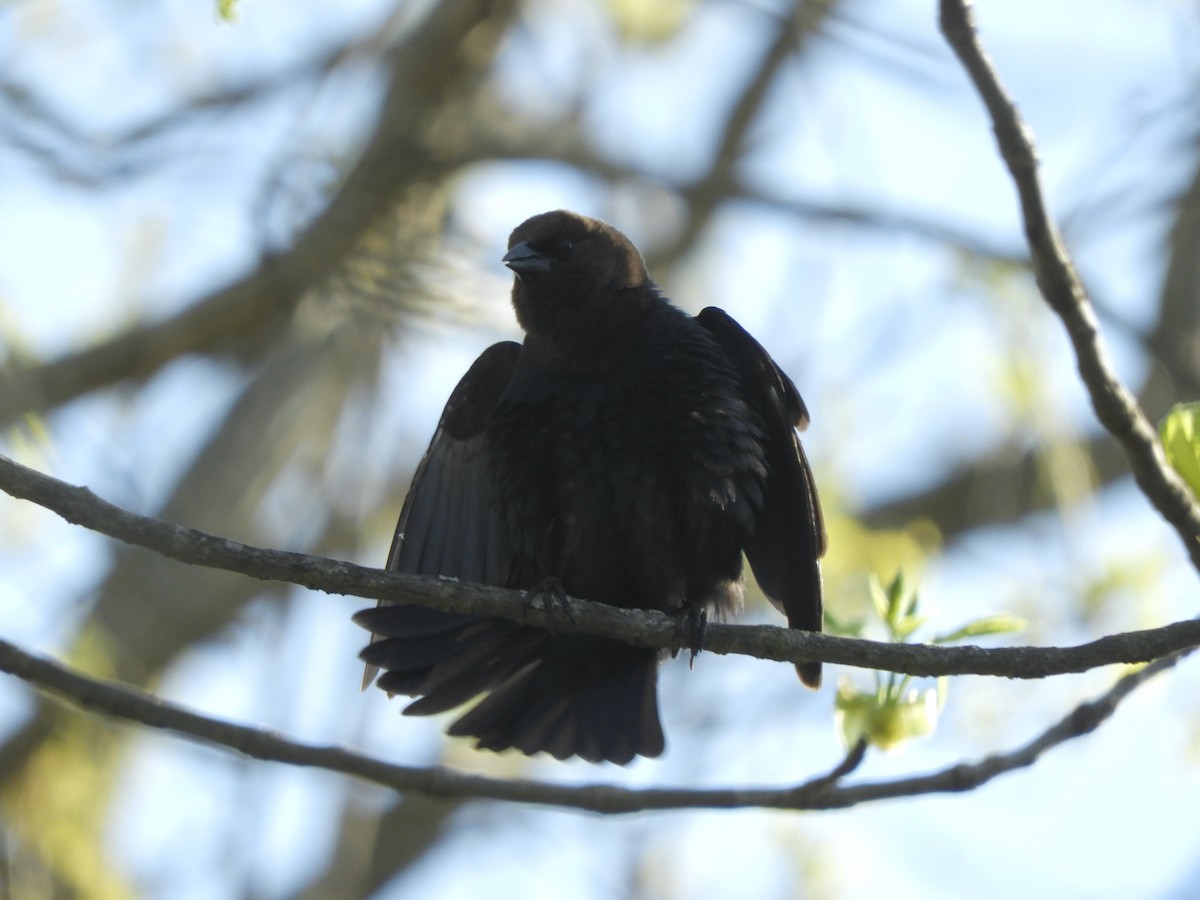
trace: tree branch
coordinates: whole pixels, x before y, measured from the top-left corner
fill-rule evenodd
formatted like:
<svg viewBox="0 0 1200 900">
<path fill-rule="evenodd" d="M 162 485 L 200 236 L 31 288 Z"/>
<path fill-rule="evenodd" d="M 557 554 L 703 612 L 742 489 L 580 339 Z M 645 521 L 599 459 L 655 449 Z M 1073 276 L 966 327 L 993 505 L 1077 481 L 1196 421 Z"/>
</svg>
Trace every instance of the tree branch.
<svg viewBox="0 0 1200 900">
<path fill-rule="evenodd" d="M 0 490 L 50 509 L 67 521 L 185 563 L 240 573 L 257 579 L 286 582 L 321 591 L 396 602 L 408 602 L 463 614 L 493 616 L 550 628 L 558 632 L 597 634 L 638 646 L 678 650 L 690 648 L 691 634 L 670 616 L 654 611 L 625 609 L 568 597 L 565 612 L 523 592 L 452 580 L 395 573 L 310 555 L 260 548 L 133 513 L 98 498 L 90 490 L 58 481 L 0 455 Z M 1105 665 L 1147 662 L 1180 650 L 1200 646 L 1200 620 L 1189 619 L 1158 628 L 1107 636 L 1092 642 L 1071 647 L 1025 647 L 991 648 L 887 643 L 790 630 L 782 627 L 711 624 L 706 630 L 705 649 L 720 654 L 738 654 L 785 662 L 824 662 L 924 676 L 973 674 L 1029 679 L 1082 671 Z"/>
<path fill-rule="evenodd" d="M 841 787 L 839 780 L 860 764 L 866 747 L 860 744 L 832 771 L 793 787 L 692 789 L 688 788 L 631 789 L 607 784 L 564 785 L 524 779 L 498 779 L 464 773 L 441 767 L 414 767 L 393 764 L 343 748 L 300 743 L 274 733 L 197 714 L 141 690 L 85 676 L 54 661 L 30 654 L 0 639 L 0 670 L 92 711 L 174 733 L 260 759 L 322 769 L 361 778 L 403 793 L 412 792 L 436 797 L 493 799 L 613 814 L 653 810 L 760 808 L 799 810 L 840 809 L 875 800 L 971 790 L 1004 773 L 1033 765 L 1048 749 L 1094 730 L 1112 715 L 1120 701 L 1149 678 L 1175 665 L 1184 654 L 1174 655 L 1121 678 L 1113 688 L 1097 699 L 1083 704 L 1022 748 L 920 776 Z"/>
<path fill-rule="evenodd" d="M 961 61 L 979 93 L 992 120 L 999 150 L 1016 186 L 1038 285 L 1046 302 L 1062 321 L 1074 348 L 1079 373 L 1100 422 L 1116 438 L 1124 450 L 1137 484 L 1152 504 L 1177 531 L 1194 566 L 1200 571 L 1200 506 L 1165 459 L 1155 431 L 1128 388 L 1122 383 L 1111 364 L 1093 309 L 1055 225 L 1048 212 L 1040 184 L 1032 135 L 1003 87 L 979 41 L 969 0 L 940 0 L 940 25 L 944 36 Z"/>
</svg>

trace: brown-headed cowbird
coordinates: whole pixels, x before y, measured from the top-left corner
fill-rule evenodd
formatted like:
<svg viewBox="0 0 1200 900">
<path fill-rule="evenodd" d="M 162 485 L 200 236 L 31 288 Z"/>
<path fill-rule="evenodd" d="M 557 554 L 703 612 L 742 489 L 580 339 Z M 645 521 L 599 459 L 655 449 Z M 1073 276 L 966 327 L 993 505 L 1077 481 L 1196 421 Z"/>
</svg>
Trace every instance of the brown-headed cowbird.
<svg viewBox="0 0 1200 900">
<path fill-rule="evenodd" d="M 797 390 L 758 343 L 721 310 L 709 307 L 693 318 L 669 304 L 649 277 L 641 256 L 626 236 L 604 223 L 563 210 L 532 217 L 513 231 L 504 263 L 516 274 L 512 300 L 526 340 L 494 344 L 482 354 L 455 388 L 412 483 L 388 559 L 390 570 L 538 590 L 549 583 L 573 596 L 621 607 L 690 614 L 711 608 L 722 614 L 740 606 L 743 551 L 765 593 L 783 610 L 792 628 L 821 631 L 822 603 L 819 561 L 826 544 L 815 486 L 795 429 L 809 419 Z M 665 746 L 657 705 L 656 672 L 661 653 L 599 637 L 556 634 L 506 620 L 452 614 L 398 603 L 364 611 L 355 618 L 375 636 L 361 658 L 384 671 L 376 683 L 388 692 L 419 697 L 404 713 L 433 714 L 456 708 L 481 693 L 486 696 L 450 727 L 450 734 L 475 736 L 480 748 L 627 763 L 637 755 L 658 756 Z M 801 681 L 814 688 L 820 683 L 820 663 L 798 665 Z"/>
</svg>

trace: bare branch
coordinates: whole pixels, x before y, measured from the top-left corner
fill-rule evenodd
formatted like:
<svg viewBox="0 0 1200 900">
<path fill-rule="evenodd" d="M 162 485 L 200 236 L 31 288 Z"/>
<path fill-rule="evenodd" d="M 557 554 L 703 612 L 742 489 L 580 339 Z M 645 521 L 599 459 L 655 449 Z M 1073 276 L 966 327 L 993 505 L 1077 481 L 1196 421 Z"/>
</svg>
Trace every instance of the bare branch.
<svg viewBox="0 0 1200 900">
<path fill-rule="evenodd" d="M 633 645 L 677 650 L 690 648 L 690 632 L 672 617 L 656 611 L 630 610 L 568 597 L 565 614 L 559 611 L 557 600 L 550 609 L 524 592 L 464 582 L 401 574 L 303 554 L 264 549 L 130 512 L 100 499 L 85 488 L 68 485 L 0 456 L 0 490 L 50 509 L 68 521 L 185 563 L 237 572 L 257 579 L 288 582 L 320 591 L 391 601 L 409 602 L 463 614 L 495 616 L 563 632 L 604 635 Z M 974 674 L 1028 679 L 1088 670 L 1102 665 L 1147 662 L 1200 644 L 1200 620 L 1185 620 L 1158 628 L 1114 635 L 1072 647 L 950 647 L 886 643 L 796 631 L 779 627 L 713 624 L 706 630 L 705 649 L 720 654 L 739 654 L 792 663 L 817 661 L 924 676 Z"/>
<path fill-rule="evenodd" d="M 999 150 L 1016 186 L 1036 276 L 1043 298 L 1063 322 L 1074 349 L 1080 376 L 1086 387 L 1100 423 L 1121 443 L 1139 488 L 1179 535 L 1195 567 L 1200 570 L 1200 508 L 1185 485 L 1167 463 L 1153 426 L 1149 423 L 1132 393 L 1120 380 L 1112 366 L 1093 309 L 1055 225 L 1048 212 L 1040 184 L 1032 135 L 1003 87 L 979 41 L 969 0 L 940 0 L 940 23 L 944 36 L 965 67 L 991 116 Z"/>
<path fill-rule="evenodd" d="M 1112 715 L 1120 701 L 1146 680 L 1174 665 L 1184 654 L 1168 657 L 1120 679 L 1114 687 L 1100 698 L 1082 705 L 1024 747 L 925 775 L 842 787 L 838 782 L 861 762 L 866 746 L 860 744 L 832 771 L 793 787 L 692 789 L 686 788 L 631 789 L 607 784 L 566 785 L 522 779 L 498 779 L 459 772 L 442 767 L 414 767 L 393 764 L 342 748 L 298 743 L 275 733 L 196 714 L 148 693 L 127 686 L 91 678 L 50 660 L 30 654 L 0 639 L 0 669 L 87 709 L 243 753 L 253 758 L 327 770 L 357 777 L 405 793 L 411 792 L 438 797 L 493 799 L 613 814 L 652 810 L 760 808 L 795 810 L 840 809 L 875 800 L 971 790 L 1004 773 L 1032 765 L 1046 751 L 1069 740 L 1090 733 Z"/>
</svg>

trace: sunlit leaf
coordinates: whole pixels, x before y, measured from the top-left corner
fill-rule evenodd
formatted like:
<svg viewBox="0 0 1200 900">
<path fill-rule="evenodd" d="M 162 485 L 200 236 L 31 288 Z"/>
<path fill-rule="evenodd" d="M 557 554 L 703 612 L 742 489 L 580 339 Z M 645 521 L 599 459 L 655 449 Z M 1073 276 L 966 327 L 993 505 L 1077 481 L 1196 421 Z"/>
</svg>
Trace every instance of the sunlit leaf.
<svg viewBox="0 0 1200 900">
<path fill-rule="evenodd" d="M 927 735 L 935 730 L 939 716 L 939 691 L 935 688 L 930 688 L 922 691 L 912 690 L 905 697 L 893 704 L 900 723 L 899 731 L 901 736 L 897 742 Z M 886 750 L 890 747 L 879 745 Z"/>
<path fill-rule="evenodd" d="M 862 637 L 866 622 L 862 619 L 841 618 L 826 608 L 824 614 L 823 631 L 828 634 L 849 637 Z"/>
<path fill-rule="evenodd" d="M 608 0 L 609 11 L 623 39 L 630 42 L 651 44 L 664 42 L 675 36 L 689 16 L 694 6 L 693 0 Z"/>
<path fill-rule="evenodd" d="M 873 719 L 878 706 L 876 698 L 872 695 L 857 691 L 849 681 L 843 681 L 839 686 L 835 702 L 835 720 L 843 745 L 851 748 L 871 733 Z"/>
<path fill-rule="evenodd" d="M 876 576 L 870 575 L 868 578 L 868 592 L 873 607 L 880 620 L 885 622 L 888 620 L 889 604 L 889 599 L 888 595 L 884 590 L 880 582 Z"/>
<path fill-rule="evenodd" d="M 901 620 L 908 612 L 912 602 L 912 595 L 907 592 L 903 570 L 899 570 L 895 575 L 888 588 L 887 595 L 887 608 L 886 621 L 893 626 Z"/>
<path fill-rule="evenodd" d="M 1167 460 L 1190 488 L 1195 496 L 1200 498 L 1200 402 L 1175 405 L 1158 426 Z"/>
<path fill-rule="evenodd" d="M 840 685 L 835 703 L 836 721 L 841 739 L 848 748 L 862 739 L 883 750 L 891 750 L 908 740 L 930 734 L 935 729 L 942 703 L 940 689 L 934 688 L 918 691 L 914 689 L 899 697 L 888 696 L 887 691 L 871 694 L 857 690 L 850 681 L 844 680 Z"/>
<path fill-rule="evenodd" d="M 893 634 L 896 640 L 902 641 L 908 638 L 924 624 L 928 620 L 928 616 L 920 615 L 909 615 L 904 617 L 896 623 L 893 629 Z"/>
<path fill-rule="evenodd" d="M 949 633 L 932 638 L 931 643 L 938 644 L 951 643 L 968 638 L 1021 631 L 1027 627 L 1026 620 L 1018 616 L 1005 613 L 1001 613 L 974 620 Z"/>
</svg>

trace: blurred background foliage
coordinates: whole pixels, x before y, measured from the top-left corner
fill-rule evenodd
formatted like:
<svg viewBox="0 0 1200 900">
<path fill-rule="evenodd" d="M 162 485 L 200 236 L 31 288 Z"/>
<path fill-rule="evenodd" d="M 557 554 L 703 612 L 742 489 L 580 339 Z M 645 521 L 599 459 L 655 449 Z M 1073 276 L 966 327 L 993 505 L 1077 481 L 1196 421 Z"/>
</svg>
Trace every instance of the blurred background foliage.
<svg viewBox="0 0 1200 900">
<path fill-rule="evenodd" d="M 932 4 L 862 0 L 356 0 L 343 4 L 137 4 L 122 0 L 18 0 L 0 5 L 0 401 L 6 452 L 136 510 L 248 542 L 381 564 L 408 481 L 452 385 L 486 343 L 515 334 L 501 257 L 508 230 L 530 214 L 562 206 L 610 220 L 635 238 L 662 288 L 688 310 L 720 304 L 759 337 L 801 388 L 815 419 L 805 438 L 828 510 L 828 602 L 835 627 L 899 640 L 882 583 L 912 615 L 919 582 L 923 633 L 943 634 L 1002 611 L 1028 620 L 1021 640 L 1064 643 L 1195 614 L 1195 586 L 1170 533 L 1135 493 L 1118 449 L 1093 423 L 1063 338 L 1035 292 L 1010 193 L 978 103 L 935 31 Z M 1131 838 L 1123 802 L 1151 798 L 1154 822 L 1200 796 L 1194 750 L 1200 721 L 1193 664 L 1134 721 L 1165 729 L 1152 756 L 1136 735 L 1095 736 L 1094 762 L 1004 781 L 974 799 L 911 802 L 817 818 L 764 813 L 659 815 L 609 821 L 533 809 L 391 797 L 332 776 L 267 767 L 85 716 L 9 682 L 0 685 L 0 895 L 16 897 L 296 897 L 520 895 L 601 897 L 774 896 L 955 896 L 987 882 L 1004 897 L 1034 884 L 1056 895 L 1120 893 L 1134 875 L 1079 856 L 1153 845 L 1162 892 L 1198 885 L 1196 824 Z M 804 696 L 787 666 L 702 656 L 692 674 L 677 660 L 662 675 L 669 754 L 622 771 L 477 753 L 373 693 L 359 696 L 354 602 L 182 565 L 72 529 L 43 511 L 0 499 L 0 613 L 5 637 L 210 712 L 414 764 L 447 763 L 490 773 L 642 784 L 789 783 L 829 768 L 841 757 L 831 688 Z M 1119 366 L 1153 419 L 1200 394 L 1200 148 L 1197 139 L 1199 12 L 1192 2 L 1029 3 L 980 3 L 985 42 L 1039 137 L 1052 204 L 1100 311 Z M 936 736 L 869 759 L 862 773 L 879 779 L 1012 745 L 1112 679 L 1111 670 L 1039 685 L 964 679 L 950 686 Z M 1034 798 L 1069 823 L 1057 862 L 1014 865 L 995 829 Z M 1100 779 L 1109 791 L 1106 817 L 1071 799 Z M 866 673 L 846 673 L 843 697 L 876 692 Z M 1021 826 L 1025 848 L 1049 839 L 1051 822 Z M 779 621 L 751 591 L 746 618 Z M 920 683 L 918 732 L 937 686 Z M 908 697 L 908 681 L 886 688 L 889 703 Z"/>
</svg>

